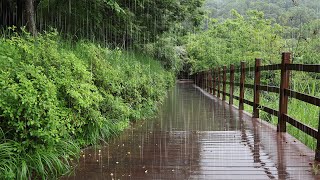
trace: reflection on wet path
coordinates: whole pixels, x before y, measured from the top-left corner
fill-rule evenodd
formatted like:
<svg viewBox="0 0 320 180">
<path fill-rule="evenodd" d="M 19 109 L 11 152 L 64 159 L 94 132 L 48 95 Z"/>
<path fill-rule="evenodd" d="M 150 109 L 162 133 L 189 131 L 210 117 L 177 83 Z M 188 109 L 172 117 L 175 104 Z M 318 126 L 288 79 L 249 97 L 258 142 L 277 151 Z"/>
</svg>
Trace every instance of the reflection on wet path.
<svg viewBox="0 0 320 180">
<path fill-rule="evenodd" d="M 318 179 L 312 175 L 310 164 L 313 157 L 313 152 L 294 140 L 291 136 L 277 134 L 274 128 L 262 123 L 258 120 L 252 120 L 248 115 L 243 113 L 215 98 L 205 96 L 201 91 L 189 84 L 178 83 L 175 88 L 171 91 L 157 118 L 136 123 L 119 137 L 115 138 L 110 142 L 100 148 L 85 149 L 80 159 L 80 163 L 73 176 L 64 179 L 88 180 L 113 179 Z"/>
</svg>

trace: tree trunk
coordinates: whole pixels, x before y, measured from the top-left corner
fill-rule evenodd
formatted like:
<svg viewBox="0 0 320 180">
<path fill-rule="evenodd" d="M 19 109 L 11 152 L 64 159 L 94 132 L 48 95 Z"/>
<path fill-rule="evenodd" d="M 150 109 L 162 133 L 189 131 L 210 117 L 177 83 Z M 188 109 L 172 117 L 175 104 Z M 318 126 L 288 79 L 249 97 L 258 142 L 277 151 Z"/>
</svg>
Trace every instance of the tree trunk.
<svg viewBox="0 0 320 180">
<path fill-rule="evenodd" d="M 16 16 L 17 21 L 16 22 L 16 26 L 18 27 L 19 31 L 20 29 L 24 24 L 24 18 L 23 14 L 25 5 L 23 4 L 25 4 L 23 0 L 16 0 L 17 12 L 17 18 Z"/>
<path fill-rule="evenodd" d="M 34 36 L 38 35 L 37 34 L 37 31 L 35 21 L 35 17 L 34 4 L 34 0 L 26 0 L 25 3 L 25 11 L 27 23 L 26 26 L 27 26 L 27 30 Z"/>
</svg>

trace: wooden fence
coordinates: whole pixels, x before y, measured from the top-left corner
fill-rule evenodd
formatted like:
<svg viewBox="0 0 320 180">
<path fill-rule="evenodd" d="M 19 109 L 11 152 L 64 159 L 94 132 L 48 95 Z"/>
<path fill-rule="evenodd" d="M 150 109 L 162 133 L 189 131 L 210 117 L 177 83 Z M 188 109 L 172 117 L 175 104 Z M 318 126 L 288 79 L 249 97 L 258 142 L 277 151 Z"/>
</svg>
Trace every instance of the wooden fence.
<svg viewBox="0 0 320 180">
<path fill-rule="evenodd" d="M 242 62 L 240 68 L 236 68 L 232 64 L 228 70 L 226 66 L 209 71 L 200 72 L 194 75 L 196 85 L 205 89 L 210 93 L 220 98 L 221 94 L 224 102 L 229 95 L 229 104 L 233 106 L 233 99 L 239 100 L 239 110 L 244 110 L 244 104 L 247 104 L 253 107 L 253 118 L 259 118 L 259 111 L 261 110 L 265 112 L 278 117 L 277 132 L 286 132 L 286 123 L 288 123 L 312 137 L 316 139 L 317 143 L 315 153 L 315 160 L 320 161 L 320 132 L 320 126 L 318 124 L 318 130 L 300 122 L 287 114 L 288 108 L 288 97 L 294 98 L 307 103 L 320 107 L 320 98 L 312 96 L 289 89 L 290 77 L 290 71 L 298 71 L 320 73 L 320 65 L 292 64 L 290 60 L 292 55 L 289 53 L 282 53 L 282 63 L 280 64 L 261 66 L 261 59 L 255 59 L 255 67 L 246 67 L 246 63 Z M 280 87 L 272 86 L 260 85 L 260 81 L 261 77 L 260 72 L 265 71 L 274 71 L 279 69 L 281 72 L 281 78 Z M 260 105 L 260 91 L 262 91 L 280 94 L 279 103 L 279 109 L 273 109 Z M 253 102 L 245 99 L 245 88 L 253 89 L 254 95 Z M 254 72 L 254 84 L 245 84 L 246 72 Z M 240 89 L 239 96 L 234 95 L 234 87 L 239 85 Z M 240 73 L 239 82 L 235 82 L 235 73 Z M 229 92 L 226 92 L 226 85 L 229 84 Z M 229 75 L 229 81 L 227 81 L 227 72 Z M 319 123 L 320 124 L 320 116 L 319 117 Z M 221 83 L 222 85 L 222 91 L 221 88 Z"/>
</svg>

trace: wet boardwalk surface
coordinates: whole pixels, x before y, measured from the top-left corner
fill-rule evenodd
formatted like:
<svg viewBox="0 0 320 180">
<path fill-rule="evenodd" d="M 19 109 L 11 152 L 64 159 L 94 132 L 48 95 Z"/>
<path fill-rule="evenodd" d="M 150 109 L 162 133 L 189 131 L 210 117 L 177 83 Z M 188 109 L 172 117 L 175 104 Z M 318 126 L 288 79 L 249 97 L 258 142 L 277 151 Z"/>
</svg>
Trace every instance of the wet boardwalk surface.
<svg viewBox="0 0 320 180">
<path fill-rule="evenodd" d="M 119 137 L 113 139 L 108 145 L 104 145 L 100 148 L 85 149 L 80 159 L 80 163 L 76 170 L 74 175 L 63 179 L 80 180 L 121 179 L 245 179 L 320 179 L 320 176 L 314 176 L 312 166 L 314 153 L 292 137 L 286 134 L 277 134 L 275 128 L 257 119 L 253 119 L 247 114 L 241 112 L 218 99 L 206 96 L 191 84 L 179 84 L 171 91 L 157 118 L 136 123 Z"/>
</svg>

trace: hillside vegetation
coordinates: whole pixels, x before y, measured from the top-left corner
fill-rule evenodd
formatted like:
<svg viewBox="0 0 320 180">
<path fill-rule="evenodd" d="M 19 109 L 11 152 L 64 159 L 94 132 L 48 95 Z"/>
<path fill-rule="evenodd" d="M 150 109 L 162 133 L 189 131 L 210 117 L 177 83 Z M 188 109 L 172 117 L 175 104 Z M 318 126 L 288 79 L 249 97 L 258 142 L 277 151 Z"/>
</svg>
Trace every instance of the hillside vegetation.
<svg viewBox="0 0 320 180">
<path fill-rule="evenodd" d="M 172 85 L 174 78 L 174 74 L 163 69 L 160 63 L 149 57 L 130 53 L 119 50 L 110 50 L 89 42 L 81 41 L 71 45 L 54 33 L 39 34 L 36 39 L 27 34 L 21 36 L 13 35 L 9 38 L 0 38 L 0 96 L 1 128 L 0 179 L 17 179 L 54 178 L 67 172 L 70 167 L 71 159 L 76 159 L 79 154 L 80 147 L 107 140 L 110 136 L 115 135 L 128 126 L 129 121 L 146 118 L 156 111 L 157 104 L 161 103 L 166 94 L 166 89 Z"/>
</svg>

